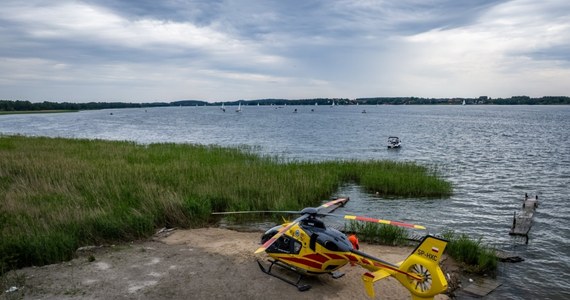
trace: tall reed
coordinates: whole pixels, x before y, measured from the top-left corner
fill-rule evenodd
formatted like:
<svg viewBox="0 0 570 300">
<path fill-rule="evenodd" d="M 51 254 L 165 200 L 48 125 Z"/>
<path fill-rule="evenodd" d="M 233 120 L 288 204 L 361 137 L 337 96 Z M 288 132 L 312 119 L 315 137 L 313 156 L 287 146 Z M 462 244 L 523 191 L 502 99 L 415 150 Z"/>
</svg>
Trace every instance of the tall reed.
<svg viewBox="0 0 570 300">
<path fill-rule="evenodd" d="M 390 196 L 446 197 L 451 193 L 451 185 L 440 179 L 426 168 L 409 163 L 383 161 L 283 162 L 276 158 L 262 157 L 246 149 L 180 144 L 161 144 L 141 145 L 131 142 L 14 136 L 0 136 L 0 269 L 19 267 L 31 264 L 39 265 L 69 259 L 76 248 L 85 245 L 149 237 L 157 227 L 192 227 L 203 226 L 209 222 L 211 211 L 252 210 L 291 210 L 315 205 L 335 192 L 341 184 L 351 181 L 360 184 L 369 190 Z"/>
<path fill-rule="evenodd" d="M 463 263 L 465 269 L 470 272 L 480 274 L 484 274 L 495 275 L 497 268 L 498 260 L 495 254 L 495 250 L 482 244 L 480 239 L 475 240 L 470 238 L 465 234 L 458 234 L 453 231 L 445 231 L 442 237 L 449 241 L 448 242 L 445 252 L 457 261 Z"/>
</svg>

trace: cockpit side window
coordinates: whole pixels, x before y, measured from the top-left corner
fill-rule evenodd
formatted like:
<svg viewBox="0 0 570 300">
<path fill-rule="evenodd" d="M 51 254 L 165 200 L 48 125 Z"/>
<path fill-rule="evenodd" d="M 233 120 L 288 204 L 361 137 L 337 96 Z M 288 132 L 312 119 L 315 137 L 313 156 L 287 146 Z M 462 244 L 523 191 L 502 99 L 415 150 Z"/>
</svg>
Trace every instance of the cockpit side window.
<svg viewBox="0 0 570 300">
<path fill-rule="evenodd" d="M 302 246 L 300 242 L 296 240 L 293 240 L 293 254 L 298 254 L 300 251 Z"/>
<path fill-rule="evenodd" d="M 278 252 L 290 254 L 298 254 L 302 248 L 302 244 L 298 241 L 288 236 L 281 236 L 268 250 L 271 252 Z"/>
<path fill-rule="evenodd" d="M 328 240 L 324 242 L 324 247 L 329 250 L 334 251 L 338 251 L 339 249 L 338 245 L 333 241 L 329 240 Z"/>
</svg>

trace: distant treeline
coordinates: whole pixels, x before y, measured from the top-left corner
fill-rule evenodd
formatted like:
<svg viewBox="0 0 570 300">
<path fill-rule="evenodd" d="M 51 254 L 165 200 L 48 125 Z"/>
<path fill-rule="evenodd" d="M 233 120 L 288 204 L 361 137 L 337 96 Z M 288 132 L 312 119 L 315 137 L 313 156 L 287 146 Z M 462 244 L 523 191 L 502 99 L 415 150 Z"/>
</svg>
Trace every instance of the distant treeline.
<svg viewBox="0 0 570 300">
<path fill-rule="evenodd" d="M 244 105 L 331 105 L 354 105 L 358 104 L 367 105 L 458 105 L 464 103 L 468 105 L 480 104 L 493 105 L 565 105 L 570 104 L 570 97 L 566 96 L 548 96 L 537 98 L 533 98 L 526 96 L 515 96 L 508 98 L 491 98 L 486 96 L 482 96 L 477 98 L 430 98 L 408 97 L 380 97 L 351 99 L 343 98 L 324 98 L 302 99 L 290 100 L 292 99 L 269 99 L 247 100 L 224 101 L 218 102 L 208 102 L 200 100 L 185 100 L 169 102 L 136 103 L 114 102 L 90 102 L 86 103 L 52 102 L 47 101 L 35 103 L 19 100 L 14 101 L 10 100 L 0 100 L 0 111 L 28 111 L 51 110 L 86 110 L 116 108 L 131 108 L 154 107 L 177 106 L 219 106 L 223 103 L 227 105 L 236 105 L 241 102 Z"/>
<path fill-rule="evenodd" d="M 553 105 L 570 104 L 570 97 L 566 96 L 548 96 L 537 98 L 533 98 L 526 96 L 515 96 L 508 98 L 491 98 L 486 96 L 482 96 L 477 98 L 429 98 L 407 97 L 386 97 L 364 98 L 359 98 L 354 100 L 360 104 L 383 104 L 402 105 L 411 104 L 415 105 L 422 104 L 431 104 L 444 105 L 448 104 L 455 105 L 464 103 L 467 105 L 479 104 L 494 105 Z"/>
<path fill-rule="evenodd" d="M 45 101 L 37 103 L 33 103 L 29 101 L 23 101 L 19 100 L 15 101 L 5 100 L 0 100 L 0 111 L 29 111 L 52 110 L 91 110 L 98 109 L 121 108 L 131 108 L 150 107 L 169 106 L 173 104 L 169 103 L 163 103 L 159 102 L 151 103 L 135 103 L 113 102 L 99 102 L 79 103 L 61 102 L 63 103 Z M 193 102 L 191 103 L 202 105 L 207 103 L 203 101 L 182 101 L 185 102 Z"/>
</svg>

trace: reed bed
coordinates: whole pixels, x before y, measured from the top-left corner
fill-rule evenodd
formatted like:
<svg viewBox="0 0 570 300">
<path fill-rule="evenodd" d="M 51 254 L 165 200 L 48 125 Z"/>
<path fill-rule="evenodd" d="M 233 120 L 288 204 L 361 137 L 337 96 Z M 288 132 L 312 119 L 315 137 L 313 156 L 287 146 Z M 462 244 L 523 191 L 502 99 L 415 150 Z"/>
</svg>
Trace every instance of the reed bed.
<svg viewBox="0 0 570 300">
<path fill-rule="evenodd" d="M 32 265 L 40 265 L 70 259 L 77 247 L 116 241 L 127 241 L 151 236 L 158 227 L 197 227 L 209 224 L 211 211 L 256 210 L 291 210 L 315 205 L 328 198 L 345 182 L 355 182 L 374 192 L 389 196 L 444 197 L 451 194 L 451 185 L 440 179 L 426 168 L 410 163 L 384 161 L 285 162 L 276 158 L 262 157 L 244 149 L 178 144 L 162 144 L 140 145 L 132 142 L 13 136 L 0 136 L 0 270 Z"/>
<path fill-rule="evenodd" d="M 443 234 L 443 238 L 449 240 L 445 252 L 457 261 L 462 263 L 465 270 L 472 273 L 495 275 L 497 269 L 498 259 L 495 254 L 495 250 L 481 243 L 481 239 L 474 239 L 470 238 L 465 234 L 458 234 L 453 231 L 448 231 Z"/>
</svg>

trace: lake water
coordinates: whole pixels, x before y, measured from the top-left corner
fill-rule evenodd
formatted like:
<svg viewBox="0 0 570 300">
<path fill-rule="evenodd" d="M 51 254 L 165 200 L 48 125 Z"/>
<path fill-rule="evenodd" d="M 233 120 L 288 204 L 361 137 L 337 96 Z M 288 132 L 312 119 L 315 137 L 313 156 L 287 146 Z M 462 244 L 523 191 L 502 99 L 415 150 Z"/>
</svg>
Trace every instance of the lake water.
<svg viewBox="0 0 570 300">
<path fill-rule="evenodd" d="M 401 161 L 414 161 L 437 169 L 440 174 L 454 184 L 454 195 L 445 199 L 386 199 L 363 192 L 358 186 L 346 185 L 338 191 L 338 196 L 348 196 L 352 199 L 344 210 L 373 217 L 405 221 L 425 225 L 431 233 L 439 233 L 447 229 L 481 238 L 484 243 L 516 253 L 526 260 L 520 263 L 500 263 L 498 279 L 504 283 L 485 299 L 570 299 L 570 106 L 328 106 L 242 107 L 242 113 L 235 113 L 235 107 L 227 107 L 224 113 L 217 107 L 177 107 L 105 110 L 58 114 L 0 115 L 0 134 L 20 134 L 24 135 L 135 141 L 141 143 L 165 142 L 215 144 L 227 146 L 248 145 L 260 153 L 294 160 L 371 159 L 385 159 Z M 519 211 L 525 193 L 539 197 L 540 205 L 535 215 L 528 245 L 508 235 L 514 211 Z M 404 146 L 398 150 L 386 150 L 386 140 L 389 135 L 400 136 Z"/>
</svg>

